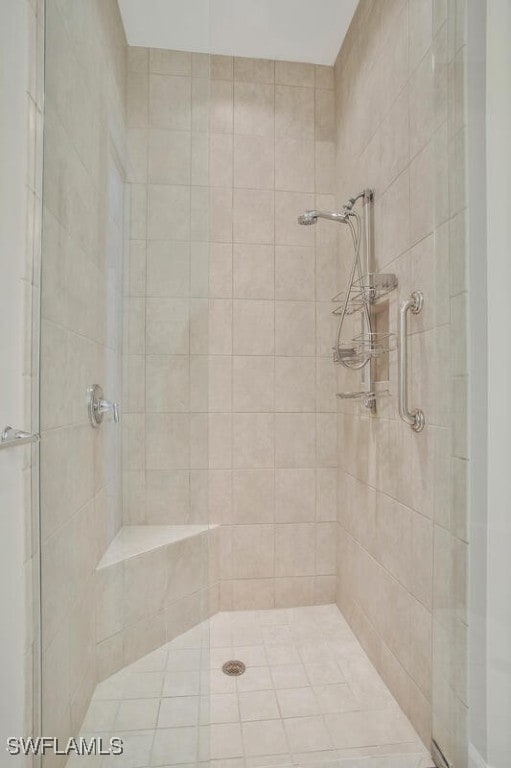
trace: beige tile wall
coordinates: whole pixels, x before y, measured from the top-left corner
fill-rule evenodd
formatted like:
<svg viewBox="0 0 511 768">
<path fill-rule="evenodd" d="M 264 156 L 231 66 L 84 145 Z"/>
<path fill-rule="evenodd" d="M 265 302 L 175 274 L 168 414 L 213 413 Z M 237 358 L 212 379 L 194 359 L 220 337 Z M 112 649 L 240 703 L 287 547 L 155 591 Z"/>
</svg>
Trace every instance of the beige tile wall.
<svg viewBox="0 0 511 768">
<path fill-rule="evenodd" d="M 59 0 L 46 0 L 45 146 L 41 318 L 41 543 L 42 573 L 43 731 L 65 739 L 78 732 L 96 681 L 93 570 L 121 523 L 120 428 L 106 421 L 101 429 L 93 430 L 87 420 L 86 387 L 94 382 L 103 385 L 106 397 L 122 401 L 121 380 L 123 220 L 124 215 L 123 184 L 125 97 L 125 41 L 116 0 L 78 0 L 72 4 Z M 47 758 L 49 765 L 62 764 L 62 758 Z"/>
<path fill-rule="evenodd" d="M 124 392 L 125 402 L 123 470 L 124 478 L 124 523 L 179 524 L 208 521 L 207 498 L 207 459 L 208 345 L 207 309 L 209 247 L 208 154 L 209 86 L 209 57 L 182 52 L 127 48 L 127 132 L 130 163 L 128 178 L 132 204 L 129 257 L 125 266 L 124 295 Z"/>
<path fill-rule="evenodd" d="M 126 313 L 129 416 L 125 446 L 125 522 L 163 523 L 221 522 L 220 607 L 227 609 L 333 602 L 335 593 L 335 478 L 336 450 L 334 369 L 329 360 L 333 325 L 328 306 L 335 271 L 334 232 L 299 228 L 296 216 L 307 207 L 333 205 L 334 134 L 333 69 L 314 65 L 223 57 L 206 58 L 178 52 L 129 49 L 128 119 L 133 171 L 132 188 L 137 207 L 133 221 Z"/>
<path fill-rule="evenodd" d="M 463 186 L 457 182 L 460 170 L 447 160 L 458 150 L 447 111 L 448 83 L 450 105 L 462 79 L 455 84 L 453 19 L 447 17 L 447 4 L 420 0 L 393 0 L 383 3 L 362 0 L 335 65 L 337 153 L 337 195 L 342 199 L 369 185 L 375 189 L 374 243 L 377 270 L 397 273 L 400 285 L 390 302 L 390 327 L 395 333 L 398 303 L 414 290 L 423 290 L 426 304 L 420 316 L 410 318 L 410 403 L 425 410 L 427 426 L 419 435 L 398 419 L 396 353 L 390 356 L 390 396 L 379 398 L 377 417 L 371 417 L 355 404 L 339 400 L 337 601 L 384 678 L 427 745 L 430 741 L 432 726 L 433 618 L 440 617 L 442 598 L 448 607 L 453 599 L 460 609 L 456 619 L 463 624 L 465 544 L 460 539 L 452 546 L 453 517 L 466 518 L 466 508 L 460 499 L 454 512 L 454 493 L 463 496 L 465 447 L 463 437 L 455 434 L 451 393 L 465 386 L 464 256 L 461 239 L 464 201 Z M 339 373 L 339 388 L 351 389 L 349 378 Z M 461 424 L 467 418 L 459 408 Z"/>
<path fill-rule="evenodd" d="M 212 101 L 214 114 L 222 113 L 223 121 L 212 125 L 212 157 L 221 143 L 224 160 L 218 164 L 230 173 L 216 176 L 214 162 L 210 168 L 212 186 L 233 195 L 232 229 L 219 236 L 225 256 L 221 285 L 210 286 L 211 295 L 222 302 L 228 328 L 232 328 L 232 344 L 217 352 L 228 354 L 215 360 L 215 367 L 226 369 L 232 388 L 210 423 L 210 446 L 218 442 L 218 449 L 210 454 L 211 477 L 210 500 L 212 521 L 221 522 L 220 605 L 225 609 L 278 607 L 332 601 L 334 593 L 333 508 L 335 434 L 330 413 L 334 411 L 333 370 L 324 385 L 330 395 L 321 398 L 319 385 L 328 375 L 318 332 L 324 301 L 330 298 L 324 289 L 334 257 L 332 243 L 316 244 L 315 232 L 298 226 L 295 218 L 303 209 L 320 204 L 319 197 L 333 192 L 333 178 L 318 161 L 330 152 L 333 159 L 333 132 L 323 125 L 324 114 L 333 118 L 333 70 L 306 64 L 241 59 L 212 59 Z M 211 390 L 223 387 L 210 367 Z M 332 491 L 327 502 L 323 494 Z"/>
</svg>

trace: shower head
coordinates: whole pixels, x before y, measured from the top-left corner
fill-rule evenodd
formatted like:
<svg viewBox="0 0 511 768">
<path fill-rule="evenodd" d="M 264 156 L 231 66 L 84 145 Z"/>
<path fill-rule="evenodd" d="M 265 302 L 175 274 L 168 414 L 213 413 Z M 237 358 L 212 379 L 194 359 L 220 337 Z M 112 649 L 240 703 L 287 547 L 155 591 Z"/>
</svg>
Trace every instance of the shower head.
<svg viewBox="0 0 511 768">
<path fill-rule="evenodd" d="M 308 210 L 298 217 L 298 223 L 301 225 L 312 225 L 317 223 L 317 216 L 315 211 Z"/>
<path fill-rule="evenodd" d="M 311 225 L 317 223 L 318 217 L 343 223 L 347 223 L 350 211 L 344 208 L 340 212 L 335 212 L 312 210 L 307 210 L 297 218 L 300 225 Z"/>
</svg>

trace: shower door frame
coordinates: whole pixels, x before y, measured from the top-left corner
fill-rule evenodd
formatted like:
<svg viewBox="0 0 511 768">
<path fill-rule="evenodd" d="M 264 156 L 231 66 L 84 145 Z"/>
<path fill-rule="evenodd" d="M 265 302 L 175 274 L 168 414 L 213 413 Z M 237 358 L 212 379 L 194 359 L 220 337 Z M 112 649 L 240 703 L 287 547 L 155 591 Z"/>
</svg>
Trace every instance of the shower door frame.
<svg viewBox="0 0 511 768">
<path fill-rule="evenodd" d="M 5 83 L 1 98 L 7 108 L 2 113 L 5 140 L 9 147 L 8 161 L 3 168 L 8 181 L 6 247 L 2 252 L 2 282 L 9 292 L 8 303 L 1 306 L 12 348 L 4 361 L 8 374 L 3 376 L 7 391 L 4 419 L 17 428 L 36 434 L 39 430 L 39 411 L 38 406 L 40 325 L 39 320 L 42 186 L 42 139 L 44 112 L 44 22 L 45 0 L 28 0 L 18 3 L 7 3 L 2 11 L 6 39 L 2 47 Z M 8 536 L 2 537 L 5 589 L 3 608 L 8 636 L 2 643 L 2 666 L 7 670 L 2 685 L 6 718 L 1 724 L 9 729 L 9 738 L 37 736 L 41 733 L 40 684 L 41 664 L 40 647 L 39 485 L 39 446 L 34 442 L 21 448 L 11 446 L 2 452 L 1 459 L 8 471 L 6 500 L 7 508 L 2 510 Z M 40 757 L 32 756 L 32 765 L 39 765 Z M 7 425 L 2 421 L 0 431 Z"/>
<path fill-rule="evenodd" d="M 504 95 L 511 93 L 511 82 L 508 37 L 511 21 L 511 14 L 507 0 L 467 0 L 469 57 L 467 79 L 467 91 L 471 128 L 467 158 L 468 196 L 469 208 L 479 215 L 470 216 L 467 228 L 470 283 L 469 322 L 470 332 L 471 384 L 469 414 L 471 429 L 470 517 L 469 622 L 469 644 L 468 667 L 469 687 L 468 768 L 504 768 L 511 753 L 509 718 L 511 711 L 511 567 L 508 548 L 511 537 L 511 517 L 509 513 L 511 450 L 509 435 L 511 431 L 511 409 L 509 403 L 509 383 L 511 376 L 511 351 L 506 331 L 511 325 L 509 294 L 511 238 L 508 221 L 510 160 L 509 137 L 511 130 L 511 100 Z"/>
</svg>

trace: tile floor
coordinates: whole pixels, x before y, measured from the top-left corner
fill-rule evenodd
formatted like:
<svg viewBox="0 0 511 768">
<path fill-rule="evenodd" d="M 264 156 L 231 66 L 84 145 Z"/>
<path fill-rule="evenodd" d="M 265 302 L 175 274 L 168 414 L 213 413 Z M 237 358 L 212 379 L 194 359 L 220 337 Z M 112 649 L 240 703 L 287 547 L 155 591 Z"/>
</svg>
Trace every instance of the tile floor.
<svg viewBox="0 0 511 768">
<path fill-rule="evenodd" d="M 81 731 L 84 736 L 121 737 L 126 748 L 123 756 L 87 758 L 87 765 L 123 768 L 171 767 L 252 768 L 293 765 L 300 766 L 319 765 L 330 768 L 429 768 L 433 763 L 422 743 L 375 670 L 335 605 L 291 609 L 222 613 L 102 682 L 97 688 Z M 238 678 L 229 678 L 220 671 L 223 663 L 230 658 L 243 660 L 247 671 Z M 83 764 L 84 758 L 70 759 L 68 766 Z"/>
</svg>

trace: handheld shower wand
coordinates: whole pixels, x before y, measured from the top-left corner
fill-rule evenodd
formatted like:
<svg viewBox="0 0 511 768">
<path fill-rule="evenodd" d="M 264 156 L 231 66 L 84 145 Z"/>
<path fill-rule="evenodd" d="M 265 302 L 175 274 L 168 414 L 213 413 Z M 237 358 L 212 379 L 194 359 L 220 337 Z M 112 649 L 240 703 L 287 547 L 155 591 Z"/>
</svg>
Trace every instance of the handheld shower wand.
<svg viewBox="0 0 511 768">
<path fill-rule="evenodd" d="M 371 358 L 370 354 L 364 355 L 362 359 L 355 359 L 355 349 L 341 349 L 341 342 L 342 331 L 347 312 L 350 295 L 357 275 L 361 277 L 360 255 L 361 223 L 359 215 L 352 209 L 359 198 L 365 198 L 367 193 L 363 192 L 355 197 L 350 198 L 340 211 L 333 212 L 318 210 L 307 210 L 298 217 L 298 223 L 307 226 L 315 224 L 319 218 L 335 221 L 348 225 L 352 237 L 354 249 L 354 258 L 344 303 L 339 322 L 334 350 L 336 360 L 345 367 L 354 370 L 362 369 Z M 371 319 L 368 307 L 365 303 L 363 311 L 367 330 L 371 337 Z M 356 221 L 354 225 L 352 218 Z"/>
</svg>

